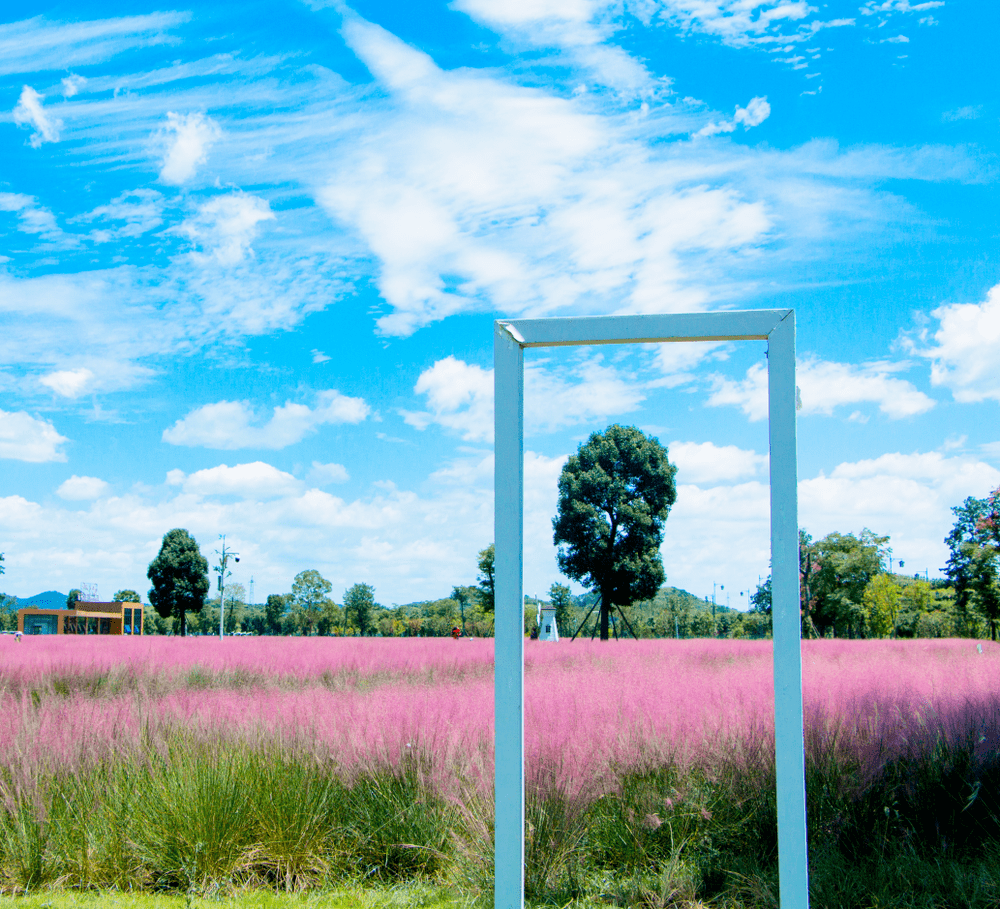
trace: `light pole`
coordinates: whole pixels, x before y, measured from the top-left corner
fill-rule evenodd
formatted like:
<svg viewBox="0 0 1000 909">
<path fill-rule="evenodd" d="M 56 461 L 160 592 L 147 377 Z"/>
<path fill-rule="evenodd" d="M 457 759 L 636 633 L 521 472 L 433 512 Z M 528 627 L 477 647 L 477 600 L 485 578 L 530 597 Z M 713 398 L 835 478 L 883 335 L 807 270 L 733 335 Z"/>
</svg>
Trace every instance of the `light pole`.
<svg viewBox="0 0 1000 909">
<path fill-rule="evenodd" d="M 232 572 L 227 570 L 227 562 L 231 556 L 235 562 L 239 563 L 239 555 L 231 550 L 227 549 L 225 541 L 225 535 L 223 534 L 219 536 L 222 541 L 222 551 L 216 550 L 217 555 L 219 555 L 219 563 L 215 568 L 218 574 L 218 588 L 220 596 L 220 640 L 224 639 L 224 601 L 225 579 L 230 576 Z"/>
</svg>

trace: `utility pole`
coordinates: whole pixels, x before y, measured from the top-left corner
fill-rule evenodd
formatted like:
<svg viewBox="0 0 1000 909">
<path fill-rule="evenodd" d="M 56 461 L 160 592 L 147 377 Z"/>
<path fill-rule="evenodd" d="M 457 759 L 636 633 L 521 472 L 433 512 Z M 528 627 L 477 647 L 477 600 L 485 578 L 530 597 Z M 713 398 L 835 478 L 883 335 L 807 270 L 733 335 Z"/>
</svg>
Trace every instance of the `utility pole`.
<svg viewBox="0 0 1000 909">
<path fill-rule="evenodd" d="M 232 572 L 227 570 L 227 565 L 229 558 L 233 558 L 235 562 L 239 563 L 239 555 L 226 547 L 225 536 L 223 533 L 220 537 L 222 541 L 222 550 L 216 550 L 216 554 L 219 555 L 219 563 L 214 569 L 218 574 L 218 587 L 220 598 L 220 640 L 224 639 L 224 602 L 225 580 L 227 577 L 231 576 Z"/>
</svg>

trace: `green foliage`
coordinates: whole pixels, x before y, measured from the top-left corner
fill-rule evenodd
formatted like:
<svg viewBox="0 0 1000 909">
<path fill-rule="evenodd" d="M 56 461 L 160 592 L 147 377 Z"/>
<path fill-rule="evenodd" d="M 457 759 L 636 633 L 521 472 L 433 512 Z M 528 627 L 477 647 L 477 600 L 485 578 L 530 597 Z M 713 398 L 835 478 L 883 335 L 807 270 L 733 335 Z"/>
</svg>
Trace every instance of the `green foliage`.
<svg viewBox="0 0 1000 909">
<path fill-rule="evenodd" d="M 332 602 L 328 597 L 333 585 L 316 570 L 305 570 L 296 575 L 292 585 L 291 595 L 291 608 L 289 621 L 298 633 L 308 636 L 317 632 L 325 610 Z"/>
<path fill-rule="evenodd" d="M 261 633 L 271 635 L 278 635 L 282 633 L 286 614 L 292 600 L 291 594 L 269 594 L 266 599 L 264 610 L 264 627 Z"/>
<path fill-rule="evenodd" d="M 571 614 L 573 603 L 572 595 L 569 587 L 558 583 L 552 583 L 549 592 L 550 601 L 555 610 L 555 617 L 558 633 L 561 638 L 571 636 L 575 630 L 572 626 Z"/>
<path fill-rule="evenodd" d="M 888 553 L 888 536 L 878 536 L 866 528 L 860 535 L 833 533 L 816 542 L 803 533 L 800 555 L 800 567 L 803 577 L 803 601 L 811 621 L 820 635 L 830 632 L 843 636 L 858 637 L 864 635 L 866 612 L 863 601 L 865 588 L 876 575 L 883 572 Z"/>
<path fill-rule="evenodd" d="M 14 631 L 17 627 L 17 623 L 18 601 L 16 597 L 4 593 L 0 593 L 0 631 Z"/>
<path fill-rule="evenodd" d="M 666 447 L 635 428 L 612 424 L 602 433 L 594 433 L 568 460 L 560 475 L 557 514 L 553 520 L 554 542 L 559 548 L 557 559 L 561 571 L 600 595 L 601 640 L 607 640 L 610 613 L 615 606 L 622 607 L 654 596 L 665 578 L 660 552 L 664 523 L 676 497 L 675 468 L 669 461 Z"/>
<path fill-rule="evenodd" d="M 955 591 L 955 623 L 964 634 L 974 633 L 978 616 L 982 616 L 988 624 L 991 638 L 996 641 L 997 626 L 1000 621 L 1000 565 L 997 558 L 1000 551 L 999 490 L 995 490 L 987 499 L 967 498 L 961 506 L 952 507 L 952 511 L 956 518 L 953 528 L 945 539 L 950 551 L 946 571 Z"/>
<path fill-rule="evenodd" d="M 374 614 L 376 607 L 374 596 L 374 586 L 362 583 L 356 583 L 345 592 L 344 599 L 344 616 L 347 623 L 357 630 L 360 635 L 365 636 L 373 634 L 375 630 Z"/>
<path fill-rule="evenodd" d="M 67 596 L 66 605 L 66 609 L 73 609 L 78 601 L 79 601 L 82 594 L 81 590 L 76 588 L 72 588 Z"/>
<path fill-rule="evenodd" d="M 760 614 L 771 616 L 772 608 L 772 582 L 770 574 L 763 582 L 759 583 L 755 591 L 750 598 L 750 604 L 753 611 Z"/>
<path fill-rule="evenodd" d="M 877 574 L 869 582 L 864 591 L 862 599 L 865 610 L 865 626 L 868 638 L 886 638 L 894 631 L 900 606 L 900 590 L 894 579 L 887 574 Z"/>
<path fill-rule="evenodd" d="M 199 613 L 203 607 L 209 588 L 208 562 L 201 553 L 197 543 L 186 529 L 173 529 L 164 535 L 159 553 L 150 564 L 147 571 L 147 576 L 153 585 L 148 594 L 150 603 L 162 618 L 175 618 L 179 623 L 181 636 L 186 635 L 186 616 L 188 612 Z"/>
<path fill-rule="evenodd" d="M 137 603 L 141 602 L 141 597 L 136 591 L 129 589 L 123 589 L 116 592 L 113 597 L 113 602 L 133 602 Z"/>
<path fill-rule="evenodd" d="M 479 573 L 478 580 L 479 600 L 482 611 L 493 614 L 495 606 L 495 588 L 494 584 L 495 568 L 495 544 L 492 543 L 478 553 L 478 567 Z"/>
</svg>

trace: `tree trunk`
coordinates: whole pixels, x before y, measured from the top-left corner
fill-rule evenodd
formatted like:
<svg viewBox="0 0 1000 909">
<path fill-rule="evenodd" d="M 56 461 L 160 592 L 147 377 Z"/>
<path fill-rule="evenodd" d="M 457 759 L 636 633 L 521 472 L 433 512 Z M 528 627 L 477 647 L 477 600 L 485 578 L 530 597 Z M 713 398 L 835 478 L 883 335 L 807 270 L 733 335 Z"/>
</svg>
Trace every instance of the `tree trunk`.
<svg viewBox="0 0 1000 909">
<path fill-rule="evenodd" d="M 610 608 L 607 597 L 602 590 L 601 597 L 600 632 L 600 639 L 603 641 L 609 641 L 609 618 Z"/>
<path fill-rule="evenodd" d="M 186 610 L 182 609 L 180 611 L 180 634 L 182 637 L 186 636 Z"/>
</svg>

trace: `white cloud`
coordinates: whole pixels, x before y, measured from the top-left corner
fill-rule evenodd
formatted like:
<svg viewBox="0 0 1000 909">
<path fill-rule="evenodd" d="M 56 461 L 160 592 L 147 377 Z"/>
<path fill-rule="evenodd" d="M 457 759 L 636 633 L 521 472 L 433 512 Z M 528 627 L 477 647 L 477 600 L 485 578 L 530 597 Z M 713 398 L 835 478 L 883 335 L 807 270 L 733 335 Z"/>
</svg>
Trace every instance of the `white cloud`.
<svg viewBox="0 0 1000 909">
<path fill-rule="evenodd" d="M 909 38 L 901 34 L 896 36 L 884 39 L 881 39 L 879 43 L 909 43 Z"/>
<path fill-rule="evenodd" d="M 435 423 L 456 432 L 466 441 L 489 441 L 493 435 L 493 375 L 491 371 L 448 355 L 422 372 L 414 388 L 416 394 L 425 396 L 429 410 L 418 412 L 402 411 L 405 421 L 410 425 L 422 430 Z"/>
<path fill-rule="evenodd" d="M 746 108 L 737 107 L 735 112 L 734 119 L 736 123 L 742 123 L 744 127 L 748 129 L 757 126 L 769 117 L 771 110 L 770 106 L 765 97 L 755 97 L 751 99 Z"/>
<path fill-rule="evenodd" d="M 349 474 L 345 466 L 337 463 L 324 463 L 313 461 L 307 476 L 308 481 L 314 485 L 321 486 L 333 483 L 342 483 L 348 481 Z"/>
<path fill-rule="evenodd" d="M 801 481 L 799 485 L 800 521 L 815 537 L 834 531 L 857 532 L 866 527 L 880 533 L 890 534 L 895 557 L 905 559 L 914 570 L 928 568 L 931 573 L 942 570 L 949 556 L 943 541 L 955 520 L 949 510 L 970 495 L 983 497 L 1000 483 L 1000 471 L 971 456 L 946 456 L 941 452 L 888 453 L 877 458 L 838 465 L 830 474 Z"/>
<path fill-rule="evenodd" d="M 45 111 L 42 105 L 43 96 L 28 85 L 24 85 L 19 100 L 13 111 L 13 119 L 16 124 L 32 127 L 34 131 L 29 140 L 32 148 L 39 148 L 43 142 L 58 142 L 62 122 L 56 118 L 50 117 Z"/>
<path fill-rule="evenodd" d="M 677 481 L 684 484 L 701 484 L 736 480 L 756 476 L 768 461 L 767 455 L 758 455 L 754 451 L 742 449 L 734 445 L 718 446 L 710 442 L 699 443 L 674 441 L 668 446 L 669 458 L 678 468 Z"/>
<path fill-rule="evenodd" d="M 939 327 L 930 338 L 931 344 L 925 347 L 910 343 L 913 353 L 931 360 L 931 381 L 933 385 L 948 387 L 958 402 L 974 402 L 989 399 L 1000 401 L 1000 284 L 989 290 L 985 301 L 980 304 L 950 304 L 934 310 L 931 314 L 939 321 Z"/>
<path fill-rule="evenodd" d="M 316 349 L 311 350 L 313 364 L 318 364 L 329 361 L 331 358 L 320 350 Z"/>
<path fill-rule="evenodd" d="M 72 73 L 70 76 L 66 77 L 61 80 L 62 90 L 63 95 L 68 98 L 74 96 L 79 93 L 80 89 L 87 83 L 87 78 Z"/>
<path fill-rule="evenodd" d="M 183 478 L 182 487 L 184 492 L 198 496 L 227 496 L 234 495 L 246 499 L 262 500 L 292 496 L 302 491 L 304 485 L 292 475 L 261 461 L 231 466 L 225 464 L 201 470 Z M 167 481 L 176 485 L 179 478 L 174 473 Z"/>
<path fill-rule="evenodd" d="M 0 410 L 0 458 L 37 463 L 66 460 L 66 456 L 59 448 L 67 439 L 59 434 L 50 422 L 33 417 L 24 411 L 10 412 Z"/>
<path fill-rule="evenodd" d="M 742 124 L 745 129 L 749 129 L 758 125 L 769 117 L 771 109 L 765 97 L 753 97 L 745 108 L 736 106 L 734 117 L 731 121 L 711 122 L 704 126 L 693 135 L 700 137 L 709 137 L 721 133 L 732 133 L 738 124 Z"/>
<path fill-rule="evenodd" d="M 267 200 L 250 194 L 236 192 L 215 197 L 199 206 L 196 215 L 187 219 L 175 229 L 201 247 L 222 266 L 238 265 L 252 251 L 249 246 L 258 233 L 258 223 L 274 218 Z"/>
<path fill-rule="evenodd" d="M 74 399 L 86 392 L 94 379 L 94 374 L 89 368 L 79 368 L 77 369 L 56 371 L 40 378 L 39 382 L 57 394 L 63 397 Z"/>
<path fill-rule="evenodd" d="M 107 482 L 99 478 L 84 476 L 78 476 L 74 474 L 60 485 L 56 491 L 57 495 L 67 501 L 87 501 L 102 498 L 111 488 Z"/>
<path fill-rule="evenodd" d="M 174 133 L 163 160 L 159 178 L 162 182 L 173 185 L 180 185 L 187 182 L 194 176 L 198 166 L 206 161 L 209 149 L 221 136 L 221 130 L 215 121 L 203 114 L 197 112 L 183 115 L 168 111 L 166 132 Z"/>
<path fill-rule="evenodd" d="M 935 402 L 909 382 L 891 375 L 906 365 L 878 362 L 858 365 L 811 359 L 806 359 L 797 364 L 796 380 L 799 388 L 803 414 L 831 414 L 837 406 L 865 402 L 876 403 L 882 413 L 893 419 L 917 415 L 931 409 Z M 722 377 L 715 377 L 713 391 L 706 403 L 710 406 L 737 405 L 752 422 L 766 418 L 768 397 L 766 365 L 758 363 L 751 367 L 743 380 L 735 381 Z"/>
<path fill-rule="evenodd" d="M 680 342 L 676 343 L 663 343 L 650 346 L 654 353 L 654 363 L 663 374 L 662 378 L 649 382 L 650 386 L 674 387 L 691 381 L 696 377 L 693 371 L 700 363 L 727 360 L 731 350 L 731 345 L 724 342 Z"/>
<path fill-rule="evenodd" d="M 19 231 L 38 236 L 44 240 L 65 245 L 68 239 L 59 226 L 53 213 L 48 209 L 38 205 L 35 197 L 17 193 L 0 192 L 0 211 L 16 213 L 19 220 Z"/>
<path fill-rule="evenodd" d="M 599 417 L 617 416 L 635 410 L 645 397 L 636 383 L 623 379 L 614 368 L 604 365 L 598 357 L 585 357 L 558 373 L 539 363 L 525 364 L 525 433 L 551 431 Z M 435 424 L 460 434 L 465 441 L 488 442 L 493 439 L 493 372 L 450 356 L 438 361 L 420 374 L 414 390 L 416 394 L 426 396 L 428 411 L 401 411 L 407 423 L 421 430 Z"/>
<path fill-rule="evenodd" d="M 363 399 L 346 396 L 334 389 L 318 392 L 315 407 L 289 402 L 275 408 L 269 420 L 264 424 L 248 402 L 226 401 L 205 405 L 192 411 L 163 432 L 162 440 L 174 445 L 229 450 L 244 448 L 281 449 L 298 442 L 325 424 L 362 422 L 371 411 Z"/>
</svg>

